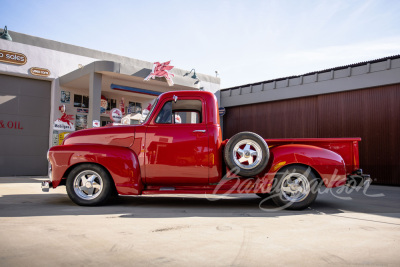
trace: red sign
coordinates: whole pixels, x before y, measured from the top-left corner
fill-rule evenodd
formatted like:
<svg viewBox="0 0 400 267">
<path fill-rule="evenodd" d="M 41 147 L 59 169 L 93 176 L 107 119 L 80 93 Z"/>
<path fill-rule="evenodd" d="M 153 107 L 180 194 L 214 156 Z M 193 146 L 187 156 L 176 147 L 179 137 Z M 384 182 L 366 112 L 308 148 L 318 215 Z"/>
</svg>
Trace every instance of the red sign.
<svg viewBox="0 0 400 267">
<path fill-rule="evenodd" d="M 60 130 L 75 131 L 75 127 L 71 121 L 72 120 L 74 120 L 73 115 L 67 115 L 66 113 L 66 109 L 65 105 L 61 105 L 60 107 L 59 105 L 59 109 L 62 114 L 62 116 L 54 122 L 53 129 L 56 130 Z"/>
<path fill-rule="evenodd" d="M 115 108 L 111 110 L 110 115 L 110 119 L 115 122 L 119 122 L 118 123 L 122 120 L 122 114 L 121 110 L 120 110 L 116 108 Z"/>
<path fill-rule="evenodd" d="M 143 80 L 148 81 L 150 78 L 155 79 L 155 77 L 165 77 L 169 86 L 173 86 L 174 84 L 172 77 L 174 77 L 174 74 L 168 72 L 175 66 L 169 66 L 170 62 L 170 61 L 162 63 L 156 62 L 154 63 L 152 71 L 152 72 Z"/>
<path fill-rule="evenodd" d="M 0 122 L 0 128 L 4 128 L 13 129 L 21 130 L 24 128 L 20 126 L 22 125 L 21 124 L 20 121 L 10 121 L 6 122 L 2 120 Z"/>
</svg>

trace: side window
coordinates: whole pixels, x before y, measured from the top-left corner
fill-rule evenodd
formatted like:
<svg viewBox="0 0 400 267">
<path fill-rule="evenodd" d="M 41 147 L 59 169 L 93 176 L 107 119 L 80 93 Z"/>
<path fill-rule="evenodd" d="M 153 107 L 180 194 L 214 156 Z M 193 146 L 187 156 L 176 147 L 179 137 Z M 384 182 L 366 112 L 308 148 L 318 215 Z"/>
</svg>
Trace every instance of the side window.
<svg viewBox="0 0 400 267">
<path fill-rule="evenodd" d="M 155 121 L 157 123 L 163 124 L 168 123 L 172 123 L 172 101 L 168 101 L 170 102 L 166 102 L 161 110 L 158 115 Z"/>
<path fill-rule="evenodd" d="M 155 122 L 159 124 L 195 124 L 202 123 L 203 118 L 202 117 L 202 102 L 199 100 L 179 100 L 179 98 L 176 102 L 172 101 L 166 102 L 161 110 L 157 116 Z"/>
<path fill-rule="evenodd" d="M 174 115 L 175 123 L 193 124 L 200 123 L 200 113 L 196 111 L 176 111 Z"/>
</svg>

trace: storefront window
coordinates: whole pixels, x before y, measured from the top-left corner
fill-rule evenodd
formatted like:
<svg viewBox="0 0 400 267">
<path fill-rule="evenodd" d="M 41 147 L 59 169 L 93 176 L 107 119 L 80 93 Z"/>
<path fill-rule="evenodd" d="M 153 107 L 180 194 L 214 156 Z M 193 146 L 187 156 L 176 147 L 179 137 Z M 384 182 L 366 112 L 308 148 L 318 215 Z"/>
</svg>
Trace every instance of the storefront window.
<svg viewBox="0 0 400 267">
<path fill-rule="evenodd" d="M 115 99 L 108 99 L 107 102 L 108 100 L 107 110 L 112 110 L 113 108 L 117 108 L 117 100 Z"/>
<path fill-rule="evenodd" d="M 135 102 L 129 102 L 128 110 L 128 114 L 132 114 L 141 113 L 142 111 L 142 107 L 141 103 Z"/>
<path fill-rule="evenodd" d="M 82 107 L 82 95 L 76 95 L 75 93 L 74 98 L 74 107 Z"/>
<path fill-rule="evenodd" d="M 74 107 L 90 108 L 89 107 L 89 97 L 87 96 L 85 96 L 74 94 Z"/>
</svg>

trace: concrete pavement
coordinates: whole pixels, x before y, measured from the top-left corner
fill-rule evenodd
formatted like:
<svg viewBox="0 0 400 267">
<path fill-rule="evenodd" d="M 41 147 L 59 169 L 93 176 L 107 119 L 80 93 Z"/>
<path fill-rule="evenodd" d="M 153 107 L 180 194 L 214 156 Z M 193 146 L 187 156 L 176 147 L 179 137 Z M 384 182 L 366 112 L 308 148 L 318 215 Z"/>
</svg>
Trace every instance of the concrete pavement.
<svg viewBox="0 0 400 267">
<path fill-rule="evenodd" d="M 335 190 L 320 194 L 312 207 L 303 211 L 274 211 L 276 207 L 269 200 L 258 207 L 261 199 L 254 195 L 207 196 L 197 195 L 124 196 L 112 205 L 100 207 L 80 207 L 70 201 L 63 186 L 42 194 L 40 187 L 40 178 L 9 177 L 0 179 L 0 266 L 161 266 L 261 266 L 265 265 L 314 266 L 338 265 L 343 266 L 400 266 L 400 187 L 372 186 L 365 192 L 359 191 L 348 194 Z"/>
</svg>

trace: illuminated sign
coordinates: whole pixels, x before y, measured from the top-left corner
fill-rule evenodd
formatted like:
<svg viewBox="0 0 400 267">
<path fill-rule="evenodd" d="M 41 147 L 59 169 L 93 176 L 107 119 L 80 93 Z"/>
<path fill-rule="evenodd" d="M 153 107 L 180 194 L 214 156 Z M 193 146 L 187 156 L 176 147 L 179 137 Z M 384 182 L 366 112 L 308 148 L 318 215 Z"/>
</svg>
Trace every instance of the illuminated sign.
<svg viewBox="0 0 400 267">
<path fill-rule="evenodd" d="M 19 65 L 23 65 L 27 63 L 27 57 L 23 54 L 10 51 L 2 50 L 0 48 L 0 62 L 2 62 Z"/>
<path fill-rule="evenodd" d="M 33 67 L 30 69 L 30 73 L 33 75 L 39 76 L 46 77 L 50 75 L 50 71 L 47 69 L 35 67 Z"/>
</svg>

